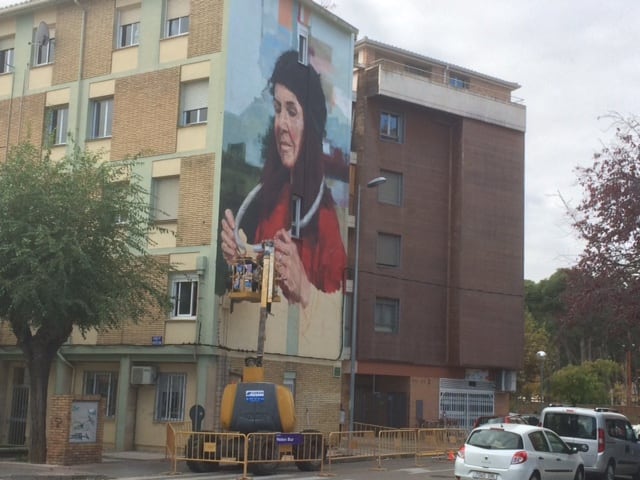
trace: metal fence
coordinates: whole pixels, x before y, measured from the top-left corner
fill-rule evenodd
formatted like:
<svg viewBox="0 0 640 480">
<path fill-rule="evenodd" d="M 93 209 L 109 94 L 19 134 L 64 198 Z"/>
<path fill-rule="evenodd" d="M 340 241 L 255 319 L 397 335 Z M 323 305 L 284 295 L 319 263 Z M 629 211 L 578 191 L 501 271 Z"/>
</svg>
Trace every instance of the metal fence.
<svg viewBox="0 0 640 480">
<path fill-rule="evenodd" d="M 249 472 L 259 475 L 273 474 L 280 464 L 294 464 L 302 471 L 330 472 L 333 463 L 350 459 L 373 460 L 376 469 L 382 469 L 383 459 L 391 457 L 414 457 L 416 465 L 420 465 L 421 457 L 440 457 L 452 461 L 459 447 L 464 443 L 467 433 L 465 429 L 430 428 L 408 429 L 377 429 L 353 431 L 332 432 L 325 436 L 319 432 L 309 431 L 290 433 L 252 433 L 245 435 L 240 433 L 202 432 L 192 431 L 189 423 L 168 424 L 166 445 L 167 456 L 172 462 L 173 473 L 177 473 L 177 461 L 185 461 L 192 471 L 201 473 L 213 471 L 223 466 L 236 466 L 243 469 L 243 478 L 247 478 Z"/>
</svg>

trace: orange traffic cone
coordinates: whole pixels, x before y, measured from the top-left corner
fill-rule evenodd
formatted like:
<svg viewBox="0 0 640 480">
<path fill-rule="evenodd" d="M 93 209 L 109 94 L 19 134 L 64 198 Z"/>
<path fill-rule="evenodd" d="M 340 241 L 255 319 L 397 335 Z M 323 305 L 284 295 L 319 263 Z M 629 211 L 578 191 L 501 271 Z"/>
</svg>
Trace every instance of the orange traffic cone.
<svg viewBox="0 0 640 480">
<path fill-rule="evenodd" d="M 451 461 L 455 461 L 455 455 L 453 451 L 449 451 L 448 454 L 448 460 Z"/>
</svg>

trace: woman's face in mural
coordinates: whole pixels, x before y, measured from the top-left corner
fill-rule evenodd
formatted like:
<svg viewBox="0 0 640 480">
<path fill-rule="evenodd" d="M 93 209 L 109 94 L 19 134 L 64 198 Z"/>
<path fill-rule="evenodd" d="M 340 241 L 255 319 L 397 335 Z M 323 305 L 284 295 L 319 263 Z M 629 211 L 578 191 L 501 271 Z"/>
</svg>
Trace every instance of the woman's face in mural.
<svg viewBox="0 0 640 480">
<path fill-rule="evenodd" d="M 293 168 L 298 158 L 300 152 L 303 139 L 304 129 L 304 112 L 295 94 L 283 85 L 277 83 L 274 87 L 275 135 L 278 152 L 283 165 L 289 169 Z"/>
</svg>

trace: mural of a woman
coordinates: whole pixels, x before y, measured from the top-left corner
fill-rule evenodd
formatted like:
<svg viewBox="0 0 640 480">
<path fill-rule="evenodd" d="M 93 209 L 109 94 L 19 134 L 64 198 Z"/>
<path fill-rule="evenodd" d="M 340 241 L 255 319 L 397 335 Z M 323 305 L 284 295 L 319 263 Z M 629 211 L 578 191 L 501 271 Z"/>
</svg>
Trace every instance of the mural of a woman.
<svg viewBox="0 0 640 480">
<path fill-rule="evenodd" d="M 325 182 L 324 170 L 323 139 L 327 115 L 326 101 L 319 75 L 312 66 L 299 63 L 297 51 L 287 51 L 278 58 L 269 82 L 269 89 L 273 98 L 274 122 L 268 133 L 266 152 L 260 183 L 250 194 L 251 202 L 257 205 L 259 219 L 252 243 L 259 244 L 266 240 L 274 240 L 276 265 L 281 291 L 290 304 L 299 304 L 304 308 L 308 306 L 316 292 L 334 293 L 340 289 L 346 264 L 346 256 L 332 194 Z M 227 264 L 233 264 L 246 247 L 237 234 L 240 222 L 228 208 L 221 222 L 222 251 Z M 298 239 L 291 236 L 292 217 L 292 196 L 300 198 L 301 207 Z"/>
</svg>

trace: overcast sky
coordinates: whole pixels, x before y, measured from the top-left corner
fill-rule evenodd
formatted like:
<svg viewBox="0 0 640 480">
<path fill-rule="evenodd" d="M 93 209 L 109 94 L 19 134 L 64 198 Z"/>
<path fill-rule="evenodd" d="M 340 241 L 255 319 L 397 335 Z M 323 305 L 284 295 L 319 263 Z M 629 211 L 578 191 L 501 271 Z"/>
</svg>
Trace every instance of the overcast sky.
<svg viewBox="0 0 640 480">
<path fill-rule="evenodd" d="M 359 35 L 522 85 L 513 95 L 523 99 L 527 109 L 526 155 L 525 278 L 537 281 L 550 276 L 558 268 L 572 265 L 582 249 L 570 226 L 560 195 L 575 206 L 582 195 L 576 187 L 574 167 L 591 164 L 593 153 L 612 138 L 611 121 L 599 118 L 613 111 L 626 115 L 640 113 L 640 96 L 635 89 L 640 79 L 640 2 L 631 0 L 455 0 L 332 0 L 334 13 L 358 29 Z M 0 6 L 15 2 L 0 0 Z"/>
<path fill-rule="evenodd" d="M 640 96 L 636 89 L 640 79 L 640 2 L 633 0 L 487 0 L 458 0 L 451 2 L 440 0 L 334 0 L 333 12 L 359 30 L 359 35 L 470 69 L 522 85 L 513 95 L 522 98 L 527 108 L 527 127 L 525 147 L 526 175 L 525 240 L 525 278 L 536 281 L 549 277 L 558 268 L 571 266 L 582 249 L 573 231 L 559 195 L 575 206 L 583 193 L 576 185 L 575 166 L 591 164 L 594 153 L 613 138 L 611 120 L 600 118 L 613 110 L 625 115 L 640 114 Z"/>
</svg>

